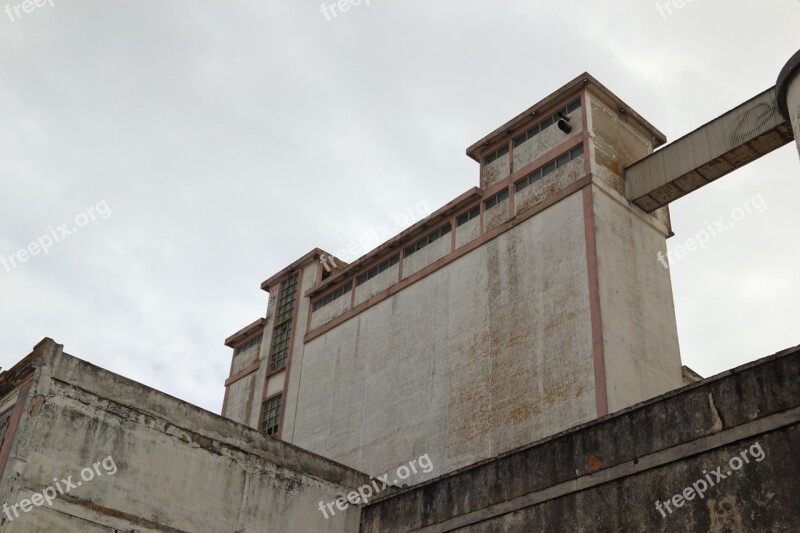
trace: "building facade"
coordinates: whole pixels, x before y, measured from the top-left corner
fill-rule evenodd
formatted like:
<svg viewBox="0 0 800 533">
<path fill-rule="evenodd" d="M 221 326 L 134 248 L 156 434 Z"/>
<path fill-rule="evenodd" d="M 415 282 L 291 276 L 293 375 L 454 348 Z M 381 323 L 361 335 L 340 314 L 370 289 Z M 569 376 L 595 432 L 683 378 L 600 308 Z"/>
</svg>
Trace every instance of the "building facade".
<svg viewBox="0 0 800 533">
<path fill-rule="evenodd" d="M 480 183 L 349 265 L 316 248 L 261 284 L 271 300 L 266 315 L 225 340 L 234 351 L 222 415 L 365 472 L 383 473 L 427 452 L 437 468 L 427 477 L 443 474 L 659 395 L 684 385 L 669 272 L 664 260 L 671 229 L 667 206 L 647 213 L 627 200 L 624 168 L 645 157 L 666 141 L 664 135 L 587 73 L 583 74 L 471 146 L 466 153 L 480 164 Z"/>
</svg>

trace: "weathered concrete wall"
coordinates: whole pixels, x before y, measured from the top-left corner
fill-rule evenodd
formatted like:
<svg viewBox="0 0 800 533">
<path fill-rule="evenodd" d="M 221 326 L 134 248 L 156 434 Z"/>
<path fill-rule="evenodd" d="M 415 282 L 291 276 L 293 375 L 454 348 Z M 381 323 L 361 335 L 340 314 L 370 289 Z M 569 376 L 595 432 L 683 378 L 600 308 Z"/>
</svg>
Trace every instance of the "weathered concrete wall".
<svg viewBox="0 0 800 533">
<path fill-rule="evenodd" d="M 442 257 L 448 254 L 451 250 L 451 234 L 446 234 L 404 259 L 403 268 L 403 279 L 413 274 Z"/>
<path fill-rule="evenodd" d="M 507 177 L 511 172 L 511 165 L 509 155 L 507 154 L 486 165 L 483 165 L 481 179 L 481 187 L 486 188 L 499 181 Z"/>
<path fill-rule="evenodd" d="M 23 363 L 35 371 L 29 391 L 23 397 L 22 417 L 13 437 L 12 453 L 0 480 L 0 499 L 9 505 L 9 515 L 2 513 L 2 531 L 170 531 L 174 532 L 267 531 L 357 531 L 359 509 L 351 507 L 326 520 L 319 509 L 319 501 L 328 502 L 369 480 L 365 475 L 272 438 L 67 355 L 48 338 Z M 71 476 L 71 483 L 83 482 L 47 503 L 27 509 L 12 506 L 39 493 Z M 10 378 L 5 373 L 0 381 L 0 405 L 8 393 Z M 81 470 L 94 467 L 96 472 L 91 477 Z"/>
<path fill-rule="evenodd" d="M 609 413 L 683 386 L 682 368 L 669 270 L 658 260 L 658 253 L 666 254 L 666 235 L 663 227 L 654 226 L 650 216 L 631 208 L 626 201 L 624 206 L 598 187 L 593 187 L 593 202 L 597 247 L 598 273 Z"/>
<path fill-rule="evenodd" d="M 596 412 L 582 195 L 578 192 L 306 344 L 300 369 L 295 358 L 291 376 L 300 376 L 296 418 L 287 405 L 287 421 L 294 429 L 284 432 L 283 439 L 373 474 L 385 472 L 427 452 L 435 467 L 430 474 L 408 480 L 413 484 L 594 418 Z M 412 259 L 439 244 L 439 240 L 412 255 Z M 441 239 L 449 244 L 449 235 Z"/>
<path fill-rule="evenodd" d="M 261 391 L 256 380 L 256 374 L 252 373 L 235 382 L 229 387 L 226 408 L 225 417 L 240 423 L 244 423 L 248 421 L 255 406 L 256 408 Z"/>
<path fill-rule="evenodd" d="M 255 374 L 251 374 L 231 384 L 228 394 L 225 417 L 243 424 L 248 419 L 256 399 L 256 385 Z M 259 360 L 260 348 L 264 341 L 243 351 L 233 356 L 232 364 L 231 375 L 235 375 L 251 366 Z"/>
<path fill-rule="evenodd" d="M 668 206 L 647 215 L 625 198 L 625 167 L 648 155 L 654 147 L 652 136 L 636 121 L 630 120 L 627 114 L 613 109 L 596 92 L 586 91 L 590 165 L 593 176 L 592 203 L 596 243 L 604 360 L 609 411 L 613 412 L 683 385 L 677 329 L 669 270 L 659 261 L 658 252 L 666 256 L 666 239 L 671 231 Z"/>
<path fill-rule="evenodd" d="M 796 510 L 800 492 L 800 456 L 796 453 L 800 440 L 800 349 L 795 349 L 733 370 L 583 426 L 370 504 L 362 511 L 362 533 L 403 531 L 440 532 L 444 531 L 507 532 L 554 531 L 705 531 L 711 532 L 800 531 L 800 513 Z M 719 466 L 722 479 L 713 473 Z"/>
<path fill-rule="evenodd" d="M 476 238 L 480 235 L 480 217 L 476 218 L 473 218 L 462 225 L 455 228 L 456 234 L 456 248 L 460 247 Z"/>
<path fill-rule="evenodd" d="M 485 231 L 489 231 L 503 223 L 509 219 L 509 200 L 508 198 L 489 208 L 484 210 L 484 227 Z"/>
<path fill-rule="evenodd" d="M 609 104 L 605 103 L 599 95 L 591 91 L 586 94 L 588 105 L 587 127 L 589 131 L 590 143 L 589 149 L 593 182 L 627 206 L 625 168 L 652 153 L 655 148 L 653 138 L 635 121 L 627 120 L 627 115 L 613 111 Z M 671 232 L 669 210 L 666 206 L 656 210 L 649 214 L 654 225 L 664 225 L 667 234 Z"/>
</svg>

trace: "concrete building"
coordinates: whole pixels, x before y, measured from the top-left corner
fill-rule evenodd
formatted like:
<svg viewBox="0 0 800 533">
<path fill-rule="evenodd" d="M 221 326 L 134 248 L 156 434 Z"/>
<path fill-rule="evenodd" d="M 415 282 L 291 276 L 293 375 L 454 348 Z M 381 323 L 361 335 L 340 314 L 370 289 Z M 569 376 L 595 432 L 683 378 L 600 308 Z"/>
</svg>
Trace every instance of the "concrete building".
<svg viewBox="0 0 800 533">
<path fill-rule="evenodd" d="M 428 477 L 439 475 L 616 411 L 684 385 L 669 272 L 656 258 L 666 256 L 666 239 L 671 233 L 668 206 L 647 213 L 627 200 L 624 170 L 666 142 L 665 136 L 589 74 L 583 74 L 472 145 L 466 153 L 480 165 L 480 183 L 349 265 L 317 248 L 262 283 L 271 300 L 265 316 L 225 340 L 235 350 L 222 415 L 366 472 L 384 472 L 428 452 L 437 468 Z"/>
<path fill-rule="evenodd" d="M 316 248 L 262 283 L 270 295 L 267 314 L 225 340 L 234 351 L 221 417 L 71 357 L 49 338 L 0 377 L 0 531 L 250 532 L 519 531 L 800 531 L 798 436 L 800 417 L 800 346 L 705 380 L 681 365 L 664 241 L 671 234 L 668 203 L 792 141 L 800 119 L 797 54 L 782 72 L 777 85 L 656 152 L 665 137 L 587 73 L 579 77 L 471 146 L 466 153 L 480 164 L 480 184 L 349 265 Z"/>
</svg>

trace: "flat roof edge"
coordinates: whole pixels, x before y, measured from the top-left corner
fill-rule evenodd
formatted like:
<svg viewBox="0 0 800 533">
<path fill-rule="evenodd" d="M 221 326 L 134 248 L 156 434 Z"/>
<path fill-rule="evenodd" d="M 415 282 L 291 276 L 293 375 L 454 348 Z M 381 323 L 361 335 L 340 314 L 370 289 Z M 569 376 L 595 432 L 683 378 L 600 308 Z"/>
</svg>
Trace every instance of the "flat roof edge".
<svg viewBox="0 0 800 533">
<path fill-rule="evenodd" d="M 614 103 L 616 107 L 624 109 L 626 114 L 638 122 L 653 135 L 657 147 L 665 143 L 667 139 L 663 133 L 640 115 L 608 88 L 586 71 L 572 80 L 482 138 L 467 148 L 466 154 L 474 160 L 479 162 L 478 153 L 483 146 L 491 144 L 502 136 L 507 134 L 529 119 L 533 113 L 538 113 L 552 104 L 559 99 L 590 86 L 594 87 L 604 96 Z"/>
</svg>

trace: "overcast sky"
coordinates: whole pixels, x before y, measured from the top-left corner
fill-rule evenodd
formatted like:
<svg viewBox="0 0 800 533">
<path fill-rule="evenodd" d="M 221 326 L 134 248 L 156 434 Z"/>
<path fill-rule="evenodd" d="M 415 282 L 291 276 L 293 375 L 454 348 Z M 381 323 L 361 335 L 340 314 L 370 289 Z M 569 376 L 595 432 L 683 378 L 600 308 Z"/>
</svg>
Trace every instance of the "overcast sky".
<svg viewBox="0 0 800 533">
<path fill-rule="evenodd" d="M 464 154 L 466 147 L 582 72 L 588 71 L 673 140 L 773 85 L 781 68 L 800 45 L 797 0 L 749 1 L 696 0 L 670 12 L 654 2 L 403 0 L 374 0 L 325 16 L 318 1 L 278 0 L 244 2 L 54 1 L 18 16 L 12 11 L 0 14 L 0 251 L 6 258 L 38 239 L 50 249 L 12 267 L 0 267 L 0 365 L 8 369 L 46 335 L 65 345 L 66 352 L 219 413 L 231 355 L 222 340 L 264 314 L 268 300 L 259 283 L 316 246 L 335 252 L 364 235 L 372 226 L 393 225 L 396 217 L 422 202 L 435 209 L 478 183 L 478 165 Z M 683 361 L 705 377 L 800 343 L 800 298 L 800 163 L 792 144 L 672 205 L 673 248 L 750 200 L 763 206 L 700 249 L 672 262 L 672 274 Z"/>
</svg>

